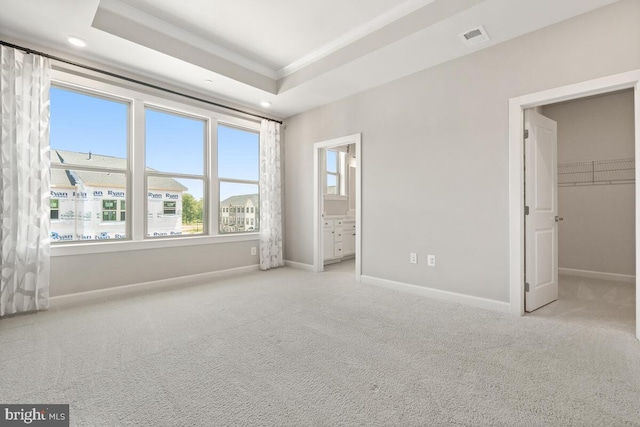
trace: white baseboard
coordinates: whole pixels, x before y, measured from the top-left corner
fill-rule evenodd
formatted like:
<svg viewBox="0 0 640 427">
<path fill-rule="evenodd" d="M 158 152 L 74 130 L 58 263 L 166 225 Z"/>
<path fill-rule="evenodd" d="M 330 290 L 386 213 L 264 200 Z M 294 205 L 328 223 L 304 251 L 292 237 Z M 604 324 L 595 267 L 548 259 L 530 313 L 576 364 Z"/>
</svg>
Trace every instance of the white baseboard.
<svg viewBox="0 0 640 427">
<path fill-rule="evenodd" d="M 113 296 L 119 296 L 136 293 L 148 290 L 156 290 L 170 287 L 183 286 L 193 283 L 197 283 L 218 278 L 236 275 L 259 270 L 259 265 L 248 266 L 178 277 L 114 287 L 71 294 L 51 297 L 49 306 L 50 308 L 59 307 L 100 299 Z"/>
<path fill-rule="evenodd" d="M 315 269 L 313 265 L 291 261 L 289 261 L 285 260 L 285 265 L 294 268 L 307 271 L 314 272 L 315 272 Z"/>
<path fill-rule="evenodd" d="M 612 273 L 600 272 L 584 270 L 573 269 L 563 268 L 559 268 L 557 273 L 561 274 L 595 279 L 611 281 L 627 283 L 636 283 L 636 276 L 632 275 L 628 275 Z"/>
<path fill-rule="evenodd" d="M 510 313 L 510 303 L 467 295 L 431 288 L 400 282 L 363 275 L 361 278 L 362 283 L 386 288 L 427 297 L 434 298 L 476 307 L 506 313 Z"/>
</svg>

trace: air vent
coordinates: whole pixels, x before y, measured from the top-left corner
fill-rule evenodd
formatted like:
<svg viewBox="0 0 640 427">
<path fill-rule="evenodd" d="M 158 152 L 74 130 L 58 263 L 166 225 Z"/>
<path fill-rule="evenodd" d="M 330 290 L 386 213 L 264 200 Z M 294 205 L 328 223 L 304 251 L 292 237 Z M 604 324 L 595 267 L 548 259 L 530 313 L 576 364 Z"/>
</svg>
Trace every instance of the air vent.
<svg viewBox="0 0 640 427">
<path fill-rule="evenodd" d="M 490 39 L 484 27 L 480 26 L 479 27 L 471 29 L 459 35 L 461 39 L 468 47 L 472 47 L 487 41 Z"/>
</svg>

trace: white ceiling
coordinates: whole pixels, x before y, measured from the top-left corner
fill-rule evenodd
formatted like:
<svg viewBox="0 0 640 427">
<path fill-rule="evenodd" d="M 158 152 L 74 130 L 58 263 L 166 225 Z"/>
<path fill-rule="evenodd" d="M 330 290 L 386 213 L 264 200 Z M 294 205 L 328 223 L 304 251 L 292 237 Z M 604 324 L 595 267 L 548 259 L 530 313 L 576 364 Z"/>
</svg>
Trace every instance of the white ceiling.
<svg viewBox="0 0 640 427">
<path fill-rule="evenodd" d="M 609 4 L 617 0 L 229 0 L 0 0 L 0 36 L 6 41 L 27 43 L 118 68 L 200 93 L 204 97 L 215 97 L 276 118 L 283 118 L 399 78 Z M 460 42 L 459 34 L 482 24 L 492 39 L 472 49 Z M 77 35 L 89 44 L 83 49 L 73 48 L 65 42 L 68 35 Z M 272 102 L 271 108 L 263 109 L 258 104 L 264 100 Z"/>
<path fill-rule="evenodd" d="M 364 0 L 356 1 L 334 0 L 270 0 L 201 1 L 179 2 L 172 0 L 121 0 L 122 2 L 147 12 L 165 21 L 182 27 L 218 45 L 241 54 L 250 59 L 277 70 L 296 61 L 311 52 L 346 34 L 355 27 L 359 27 L 406 2 L 405 0 Z"/>
</svg>

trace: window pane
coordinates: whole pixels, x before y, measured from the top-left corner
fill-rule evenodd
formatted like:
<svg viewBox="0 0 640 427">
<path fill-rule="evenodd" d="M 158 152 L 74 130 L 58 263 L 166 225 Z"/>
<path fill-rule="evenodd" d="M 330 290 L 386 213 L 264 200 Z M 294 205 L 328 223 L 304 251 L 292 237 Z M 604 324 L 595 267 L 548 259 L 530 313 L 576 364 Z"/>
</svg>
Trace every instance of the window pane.
<svg viewBox="0 0 640 427">
<path fill-rule="evenodd" d="M 145 126 L 146 132 L 146 166 L 157 171 L 176 173 L 200 175 L 204 175 L 204 162 L 205 124 L 204 120 L 181 116 L 151 109 L 147 109 Z"/>
<path fill-rule="evenodd" d="M 59 200 L 57 199 L 50 199 L 50 219 L 55 220 L 59 219 Z"/>
<path fill-rule="evenodd" d="M 332 172 L 336 173 L 337 171 L 337 152 L 332 150 L 327 150 L 326 154 L 327 166 L 327 172 Z"/>
<path fill-rule="evenodd" d="M 327 174 L 327 194 L 337 194 L 337 176 L 333 174 Z"/>
<path fill-rule="evenodd" d="M 61 163 L 100 166 L 105 166 L 125 169 L 126 164 L 128 125 L 128 104 L 112 100 L 57 87 L 52 87 L 50 91 L 50 142 L 52 163 Z"/>
<path fill-rule="evenodd" d="M 118 215 L 117 204 L 118 199 L 124 201 L 126 197 L 126 174 L 112 173 L 66 169 L 51 169 L 51 176 L 51 237 L 53 242 L 64 241 L 117 239 L 127 238 L 127 226 L 125 218 Z"/>
<path fill-rule="evenodd" d="M 259 135 L 258 133 L 220 125 L 218 127 L 218 176 L 222 178 L 228 178 L 255 181 L 259 181 Z"/>
<path fill-rule="evenodd" d="M 232 183 L 222 181 L 220 185 L 219 231 L 222 233 L 254 232 L 259 230 L 259 194 L 258 185 Z"/>
<path fill-rule="evenodd" d="M 148 177 L 148 186 L 147 237 L 161 237 L 188 234 L 203 234 L 203 197 L 204 181 L 196 179 L 186 179 L 166 177 Z"/>
</svg>

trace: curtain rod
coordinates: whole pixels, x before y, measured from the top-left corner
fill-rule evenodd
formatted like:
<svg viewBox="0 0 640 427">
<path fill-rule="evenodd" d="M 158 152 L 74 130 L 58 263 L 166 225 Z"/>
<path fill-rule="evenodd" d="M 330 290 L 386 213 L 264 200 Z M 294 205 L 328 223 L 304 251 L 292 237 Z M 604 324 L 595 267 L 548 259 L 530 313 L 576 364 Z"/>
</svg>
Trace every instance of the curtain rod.
<svg viewBox="0 0 640 427">
<path fill-rule="evenodd" d="M 168 93 L 204 103 L 229 110 L 259 118 L 269 120 L 283 125 L 282 121 L 263 116 L 236 108 L 211 101 L 163 87 L 128 77 L 122 75 L 97 68 L 62 58 L 21 46 L 10 43 L 0 40 L 0 44 L 9 47 L 19 50 L 29 54 L 33 54 L 88 70 L 106 75 L 130 82 L 150 88 L 156 89 Z"/>
</svg>

